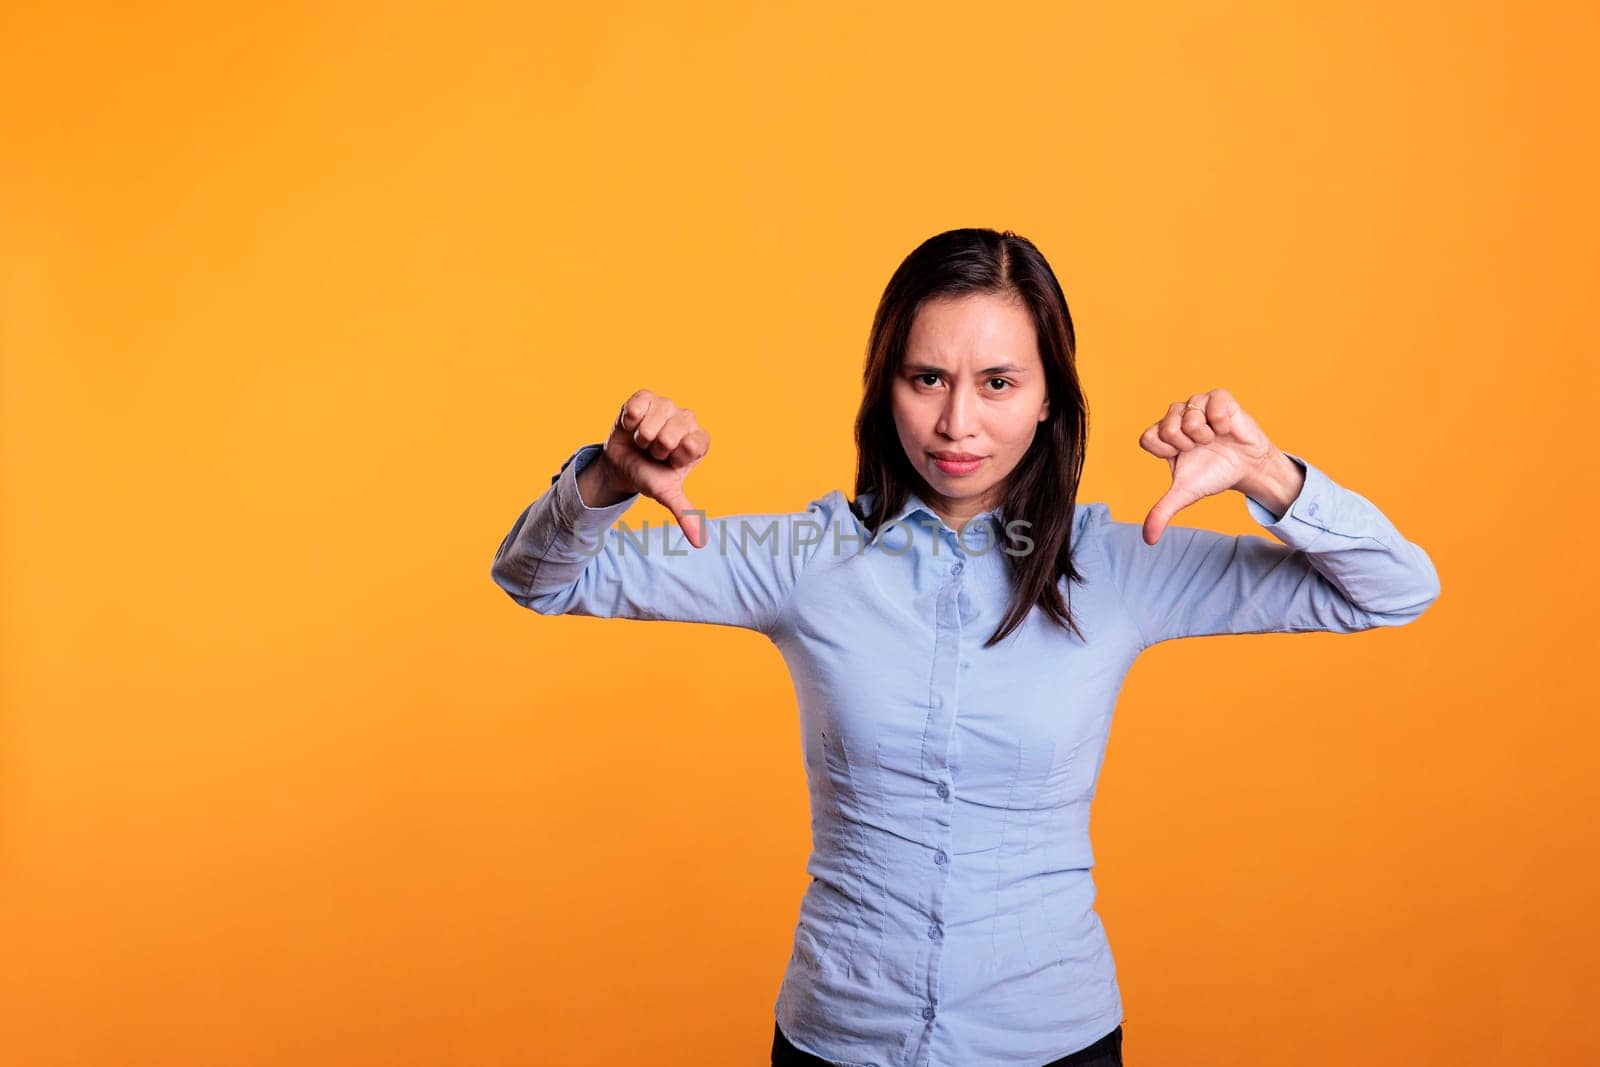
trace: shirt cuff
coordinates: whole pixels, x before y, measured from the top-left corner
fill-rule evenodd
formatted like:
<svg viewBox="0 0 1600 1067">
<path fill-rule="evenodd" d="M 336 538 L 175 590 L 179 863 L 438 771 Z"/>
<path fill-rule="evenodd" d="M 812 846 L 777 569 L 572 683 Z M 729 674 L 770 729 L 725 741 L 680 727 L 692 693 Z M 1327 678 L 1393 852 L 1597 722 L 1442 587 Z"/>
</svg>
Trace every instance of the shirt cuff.
<svg viewBox="0 0 1600 1067">
<path fill-rule="evenodd" d="M 1305 477 L 1300 491 L 1281 516 L 1275 516 L 1266 506 L 1246 495 L 1246 508 L 1254 520 L 1284 543 L 1296 548 L 1307 549 L 1320 537 L 1331 529 L 1327 521 L 1334 514 L 1333 499 L 1339 488 L 1322 471 L 1296 454 L 1284 453 L 1301 468 Z"/>
<path fill-rule="evenodd" d="M 582 446 L 564 461 L 561 468 L 551 480 L 555 488 L 556 516 L 559 523 L 569 531 L 601 529 L 607 528 L 628 509 L 641 494 L 636 492 L 614 504 L 592 508 L 583 501 L 577 482 L 577 475 L 600 455 L 604 445 L 596 443 Z"/>
</svg>

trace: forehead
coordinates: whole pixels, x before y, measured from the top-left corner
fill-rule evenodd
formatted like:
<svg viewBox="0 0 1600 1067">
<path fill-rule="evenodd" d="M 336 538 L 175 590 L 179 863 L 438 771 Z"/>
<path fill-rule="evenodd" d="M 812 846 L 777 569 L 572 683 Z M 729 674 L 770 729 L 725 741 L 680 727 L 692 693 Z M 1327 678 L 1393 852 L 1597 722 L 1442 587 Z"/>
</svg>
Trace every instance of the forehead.
<svg viewBox="0 0 1600 1067">
<path fill-rule="evenodd" d="M 994 294 L 971 294 L 958 297 L 945 297 L 925 303 L 918 311 L 907 340 L 906 362 L 938 365 L 943 367 L 1011 364 L 1023 369 L 1038 368 L 1041 362 L 1032 318 L 1026 306 L 1013 298 Z"/>
</svg>

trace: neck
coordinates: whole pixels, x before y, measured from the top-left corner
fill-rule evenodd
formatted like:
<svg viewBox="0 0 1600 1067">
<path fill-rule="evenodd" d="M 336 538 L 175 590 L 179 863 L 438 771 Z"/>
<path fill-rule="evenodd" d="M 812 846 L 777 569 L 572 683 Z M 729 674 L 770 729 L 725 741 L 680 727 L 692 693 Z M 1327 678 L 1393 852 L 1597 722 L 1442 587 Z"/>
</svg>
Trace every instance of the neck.
<svg viewBox="0 0 1600 1067">
<path fill-rule="evenodd" d="M 953 500 L 931 492 L 930 497 L 926 498 L 929 506 L 950 529 L 959 531 L 964 524 L 980 513 L 993 509 L 998 503 L 997 493 L 992 491 L 983 497 L 960 500 Z"/>
</svg>

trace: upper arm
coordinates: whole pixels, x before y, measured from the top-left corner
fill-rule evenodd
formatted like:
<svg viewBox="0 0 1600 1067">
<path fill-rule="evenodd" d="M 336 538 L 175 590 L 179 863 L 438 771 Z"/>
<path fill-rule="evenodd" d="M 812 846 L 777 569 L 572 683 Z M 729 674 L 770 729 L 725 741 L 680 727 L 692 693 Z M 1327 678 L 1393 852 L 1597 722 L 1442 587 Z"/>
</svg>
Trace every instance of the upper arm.
<svg viewBox="0 0 1600 1067">
<path fill-rule="evenodd" d="M 1100 538 L 1113 579 L 1147 646 L 1167 639 L 1211 634 L 1314 631 L 1347 632 L 1405 624 L 1418 616 L 1439 596 L 1439 576 L 1425 551 L 1405 538 L 1370 501 L 1332 481 L 1326 474 L 1297 456 L 1291 456 L 1306 472 L 1303 489 L 1282 516 L 1275 516 L 1257 501 L 1245 498 L 1250 515 L 1283 543 L 1252 534 L 1236 536 L 1170 524 L 1154 547 L 1144 543 L 1141 523 L 1115 522 L 1103 504 L 1093 504 L 1091 530 Z"/>
</svg>

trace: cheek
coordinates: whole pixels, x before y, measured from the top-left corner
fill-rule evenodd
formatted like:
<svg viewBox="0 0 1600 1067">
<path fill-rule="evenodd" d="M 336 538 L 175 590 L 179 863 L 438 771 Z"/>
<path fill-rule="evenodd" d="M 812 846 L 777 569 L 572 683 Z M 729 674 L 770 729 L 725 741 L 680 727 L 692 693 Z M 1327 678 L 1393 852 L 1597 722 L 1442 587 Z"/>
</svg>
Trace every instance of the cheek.
<svg viewBox="0 0 1600 1067">
<path fill-rule="evenodd" d="M 891 412 L 897 431 L 903 435 L 912 421 L 909 414 L 901 404 L 897 402 L 891 406 Z"/>
<path fill-rule="evenodd" d="M 892 416 L 901 435 L 921 433 L 928 418 L 922 406 L 913 399 L 898 396 L 891 406 Z"/>
<path fill-rule="evenodd" d="M 1007 412 L 1005 418 L 996 423 L 994 430 L 996 439 L 1012 450 L 1025 450 L 1031 443 L 1040 425 L 1033 412 L 1020 410 L 1016 412 Z"/>
</svg>

